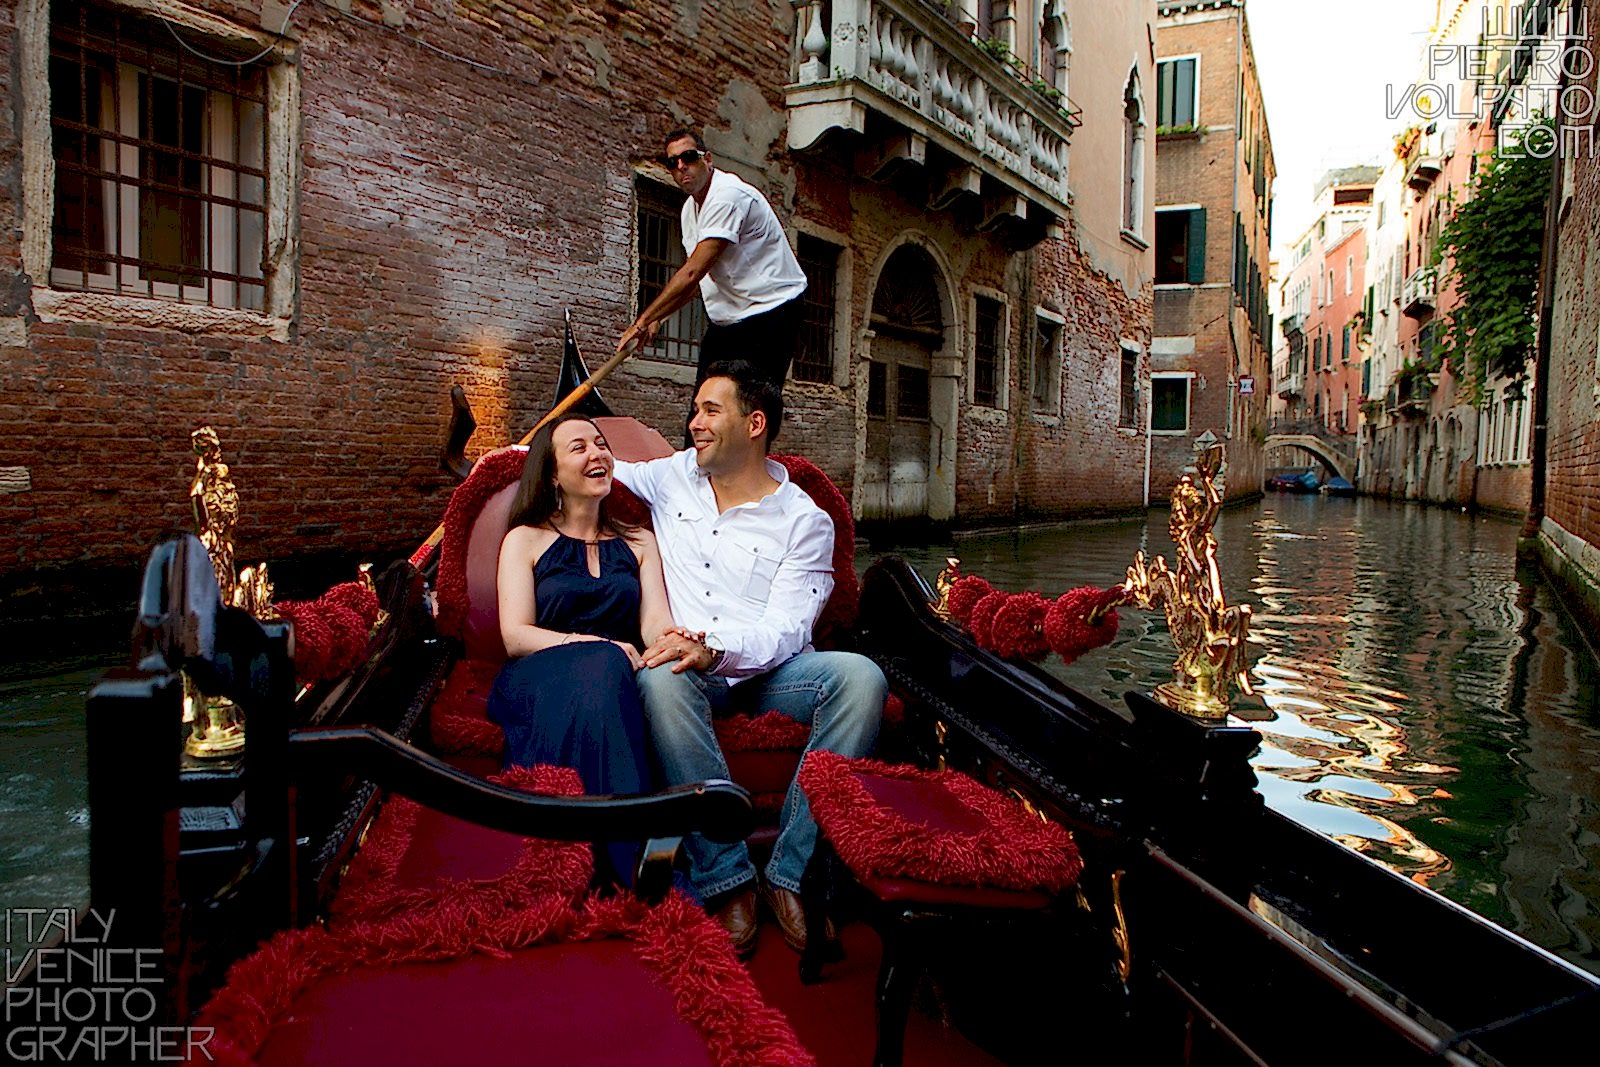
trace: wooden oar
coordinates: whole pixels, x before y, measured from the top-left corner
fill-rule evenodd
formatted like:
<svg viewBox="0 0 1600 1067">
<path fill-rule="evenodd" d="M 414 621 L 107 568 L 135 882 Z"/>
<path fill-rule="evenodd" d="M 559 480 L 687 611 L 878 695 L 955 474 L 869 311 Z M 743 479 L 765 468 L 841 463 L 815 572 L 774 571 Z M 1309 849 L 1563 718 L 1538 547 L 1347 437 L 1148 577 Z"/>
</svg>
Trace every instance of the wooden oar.
<svg viewBox="0 0 1600 1067">
<path fill-rule="evenodd" d="M 560 401 L 517 442 L 517 446 L 526 446 L 539 429 L 564 415 L 591 393 L 612 372 L 642 347 L 640 340 L 636 337 L 629 345 L 619 350 L 603 364 L 586 380 Z M 424 559 L 442 540 L 444 529 L 442 522 L 410 557 L 414 563 Z"/>
</svg>

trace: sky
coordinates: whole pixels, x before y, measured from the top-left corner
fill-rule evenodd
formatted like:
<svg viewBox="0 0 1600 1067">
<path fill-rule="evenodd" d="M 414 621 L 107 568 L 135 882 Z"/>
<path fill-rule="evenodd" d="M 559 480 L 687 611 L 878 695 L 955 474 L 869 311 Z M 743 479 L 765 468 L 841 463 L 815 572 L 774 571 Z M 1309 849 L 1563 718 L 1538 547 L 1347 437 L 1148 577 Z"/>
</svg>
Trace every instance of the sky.
<svg viewBox="0 0 1600 1067">
<path fill-rule="evenodd" d="M 1342 0 L 1330 5 L 1297 0 L 1247 0 L 1246 13 L 1261 83 L 1276 166 L 1272 246 L 1275 257 L 1314 221 L 1313 185 L 1327 171 L 1337 167 L 1385 163 L 1392 155 L 1392 136 L 1417 120 L 1408 113 L 1388 120 L 1389 100 L 1402 101 L 1409 86 L 1424 81 L 1423 49 L 1435 15 L 1436 0 Z"/>
</svg>

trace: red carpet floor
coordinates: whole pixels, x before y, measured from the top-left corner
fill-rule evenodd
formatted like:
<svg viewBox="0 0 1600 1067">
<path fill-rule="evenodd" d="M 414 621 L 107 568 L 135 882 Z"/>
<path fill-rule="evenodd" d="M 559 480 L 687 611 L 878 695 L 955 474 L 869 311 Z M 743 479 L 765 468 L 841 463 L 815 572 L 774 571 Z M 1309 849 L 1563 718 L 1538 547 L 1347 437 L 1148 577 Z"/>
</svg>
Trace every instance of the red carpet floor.
<svg viewBox="0 0 1600 1067">
<path fill-rule="evenodd" d="M 817 1057 L 820 1067 L 870 1067 L 876 1036 L 875 989 L 881 946 L 875 933 L 863 923 L 851 923 L 840 932 L 847 958 L 826 968 L 824 982 L 809 987 L 799 983 L 797 955 L 786 947 L 775 924 L 764 916 L 757 953 L 748 966 L 766 1001 L 785 1013 L 803 1045 Z M 924 982 L 915 999 L 906 1035 L 904 1061 L 905 1067 L 988 1067 L 1001 1064 L 936 1017 L 937 1006 L 930 986 Z"/>
</svg>

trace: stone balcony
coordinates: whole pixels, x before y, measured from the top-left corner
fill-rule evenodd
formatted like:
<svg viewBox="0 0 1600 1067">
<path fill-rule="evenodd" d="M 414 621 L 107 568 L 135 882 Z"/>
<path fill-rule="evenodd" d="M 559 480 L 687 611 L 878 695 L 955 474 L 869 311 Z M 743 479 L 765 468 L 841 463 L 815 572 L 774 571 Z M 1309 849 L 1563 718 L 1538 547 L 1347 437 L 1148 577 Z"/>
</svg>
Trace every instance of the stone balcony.
<svg viewBox="0 0 1600 1067">
<path fill-rule="evenodd" d="M 983 50 L 938 7 L 916 0 L 798 0 L 796 7 L 796 78 L 786 89 L 789 148 L 799 151 L 815 148 L 831 130 L 856 133 L 856 169 L 879 180 L 908 165 L 925 171 L 930 209 L 949 210 L 962 203 L 977 206 L 978 229 L 995 231 L 1012 247 L 1026 247 L 1048 235 L 1069 213 L 1068 140 L 1077 123 L 1068 99 L 1027 70 Z"/>
<path fill-rule="evenodd" d="M 1401 301 L 1402 313 L 1413 318 L 1421 318 L 1432 312 L 1436 305 L 1437 295 L 1437 273 L 1434 267 L 1423 267 L 1415 271 L 1405 279 L 1402 288 L 1402 297 Z"/>
</svg>

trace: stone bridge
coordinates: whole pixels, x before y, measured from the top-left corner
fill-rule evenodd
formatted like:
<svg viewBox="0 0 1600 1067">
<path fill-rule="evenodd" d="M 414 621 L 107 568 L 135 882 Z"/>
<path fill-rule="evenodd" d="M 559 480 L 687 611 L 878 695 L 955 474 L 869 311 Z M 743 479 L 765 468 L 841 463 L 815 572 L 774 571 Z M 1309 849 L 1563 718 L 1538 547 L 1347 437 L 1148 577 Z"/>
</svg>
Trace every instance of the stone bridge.
<svg viewBox="0 0 1600 1067">
<path fill-rule="evenodd" d="M 1320 420 L 1312 419 L 1275 422 L 1264 444 L 1264 448 L 1284 447 L 1293 448 L 1311 454 L 1336 475 L 1354 483 L 1356 470 L 1355 439 L 1352 435 L 1337 435 L 1328 430 Z"/>
</svg>

